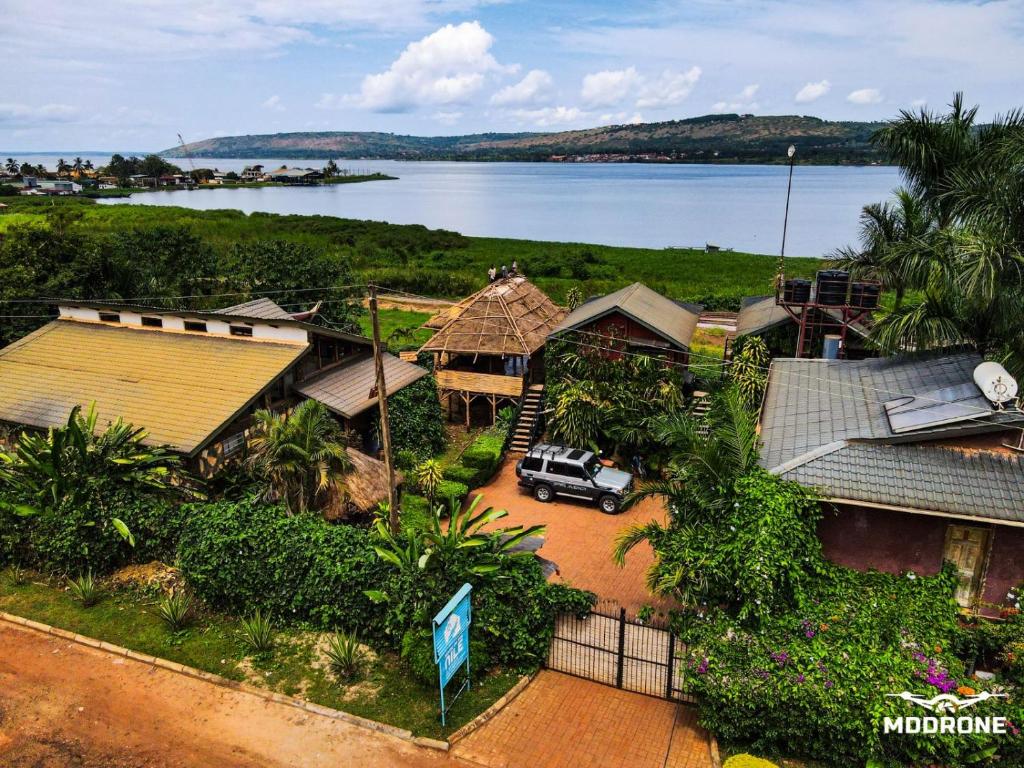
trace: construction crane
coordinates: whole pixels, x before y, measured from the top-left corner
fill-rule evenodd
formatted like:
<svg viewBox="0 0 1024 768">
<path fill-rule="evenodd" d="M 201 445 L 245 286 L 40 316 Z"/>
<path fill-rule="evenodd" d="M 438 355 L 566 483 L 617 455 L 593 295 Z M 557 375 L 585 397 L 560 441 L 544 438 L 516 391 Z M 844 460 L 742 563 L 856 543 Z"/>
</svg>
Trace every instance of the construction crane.
<svg viewBox="0 0 1024 768">
<path fill-rule="evenodd" d="M 193 182 L 199 183 L 194 162 L 191 154 L 181 134 L 179 132 L 177 135 L 182 150 L 189 162 Z"/>
</svg>

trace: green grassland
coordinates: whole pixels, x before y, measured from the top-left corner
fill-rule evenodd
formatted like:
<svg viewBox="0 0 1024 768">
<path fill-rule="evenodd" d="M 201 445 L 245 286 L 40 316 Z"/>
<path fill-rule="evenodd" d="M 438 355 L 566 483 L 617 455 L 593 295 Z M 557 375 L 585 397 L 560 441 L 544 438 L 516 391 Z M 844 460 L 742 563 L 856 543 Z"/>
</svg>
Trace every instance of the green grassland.
<svg viewBox="0 0 1024 768">
<path fill-rule="evenodd" d="M 241 240 L 278 238 L 347 252 L 360 279 L 415 294 L 457 299 L 485 285 L 487 268 L 517 261 L 521 270 L 557 301 L 564 301 L 569 288 L 579 287 L 585 296 L 599 295 L 639 280 L 674 299 L 699 302 L 712 309 L 737 309 L 743 296 L 769 294 L 777 266 L 775 257 L 735 252 L 706 253 L 696 249 L 656 249 L 464 236 L 458 233 L 412 225 L 403 225 L 320 216 L 281 215 L 262 213 L 245 214 L 236 210 L 196 210 L 174 207 L 93 204 L 82 199 L 25 203 L 14 197 L 15 204 L 1 218 L 16 216 L 21 224 L 37 216 L 41 222 L 48 205 L 79 205 L 85 214 L 80 225 L 98 232 L 117 232 L 135 228 L 174 225 L 188 226 L 218 249 L 226 249 Z M 822 263 L 816 258 L 786 258 L 787 273 L 793 276 L 810 276 Z"/>
<path fill-rule="evenodd" d="M 518 679 L 517 675 L 505 672 L 481 675 L 473 680 L 473 687 L 455 702 L 445 729 L 438 720 L 438 689 L 415 680 L 394 653 L 374 654 L 363 677 L 353 685 L 340 684 L 328 670 L 316 647 L 321 635 L 295 627 L 279 629 L 272 653 L 252 655 L 240 639 L 240 622 L 235 618 L 203 610 L 187 630 L 171 632 L 158 616 L 156 596 L 128 589 L 108 593 L 95 607 L 83 608 L 60 584 L 33 573 L 28 581 L 15 580 L 13 572 L 0 572 L 0 610 L 233 679 L 410 730 L 415 734 L 442 739 L 475 717 L 503 695 Z"/>
</svg>

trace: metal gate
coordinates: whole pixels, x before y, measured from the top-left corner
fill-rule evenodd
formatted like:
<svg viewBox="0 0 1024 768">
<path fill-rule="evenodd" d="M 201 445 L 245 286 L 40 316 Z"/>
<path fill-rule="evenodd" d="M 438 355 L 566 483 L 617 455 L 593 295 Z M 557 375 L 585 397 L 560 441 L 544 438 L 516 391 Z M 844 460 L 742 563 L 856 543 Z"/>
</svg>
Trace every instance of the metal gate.
<svg viewBox="0 0 1024 768">
<path fill-rule="evenodd" d="M 644 622 L 627 618 L 626 610 L 616 604 L 602 601 L 585 617 L 580 619 L 571 614 L 563 614 L 556 618 L 555 629 L 546 664 L 547 668 L 631 691 L 675 700 L 693 702 L 693 698 L 683 692 L 683 683 L 685 646 L 660 621 Z"/>
</svg>

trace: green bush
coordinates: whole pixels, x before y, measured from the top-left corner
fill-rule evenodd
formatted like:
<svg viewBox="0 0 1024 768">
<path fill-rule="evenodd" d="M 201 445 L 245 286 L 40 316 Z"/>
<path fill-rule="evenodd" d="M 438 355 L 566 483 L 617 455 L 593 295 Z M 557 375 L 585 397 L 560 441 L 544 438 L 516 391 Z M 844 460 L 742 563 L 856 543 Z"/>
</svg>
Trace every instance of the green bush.
<svg viewBox="0 0 1024 768">
<path fill-rule="evenodd" d="M 495 473 L 503 455 L 504 441 L 504 436 L 491 433 L 484 433 L 475 440 L 462 454 L 460 461 L 465 467 L 479 470 L 478 482 L 486 482 Z"/>
<path fill-rule="evenodd" d="M 401 455 L 403 461 L 408 461 L 409 468 L 444 451 L 446 440 L 443 416 L 436 388 L 436 381 L 433 375 L 428 375 L 388 397 L 392 444 L 396 456 Z"/>
<path fill-rule="evenodd" d="M 466 484 L 449 480 L 443 480 L 438 486 L 436 494 L 436 501 L 443 504 L 448 507 L 454 504 L 461 504 L 465 499 L 470 491 Z"/>
<path fill-rule="evenodd" d="M 364 589 L 376 588 L 386 573 L 373 550 L 366 531 L 349 526 L 328 524 L 315 515 L 286 516 L 281 508 L 250 500 L 237 503 L 190 504 L 179 547 L 179 565 L 194 592 L 212 607 L 242 616 L 258 609 L 286 620 L 308 621 L 320 629 L 341 628 L 370 635 L 380 623 L 381 610 L 365 596 Z"/>
<path fill-rule="evenodd" d="M 472 489 L 481 484 L 487 478 L 483 478 L 483 473 L 480 469 L 468 467 L 460 464 L 454 464 L 447 467 L 443 472 L 443 477 L 447 480 L 463 484 Z"/>
<path fill-rule="evenodd" d="M 747 754 L 737 754 L 727 759 L 722 768 L 778 768 L 776 764 L 764 759 Z"/>
</svg>

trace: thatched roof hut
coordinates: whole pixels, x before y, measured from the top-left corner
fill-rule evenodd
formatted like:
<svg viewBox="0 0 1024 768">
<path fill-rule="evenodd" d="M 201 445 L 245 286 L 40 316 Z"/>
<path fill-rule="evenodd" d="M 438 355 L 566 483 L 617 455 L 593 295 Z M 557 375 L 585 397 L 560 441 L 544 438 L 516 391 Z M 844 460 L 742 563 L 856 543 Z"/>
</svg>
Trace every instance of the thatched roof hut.
<svg viewBox="0 0 1024 768">
<path fill-rule="evenodd" d="M 329 520 L 342 519 L 354 513 L 369 513 L 375 510 L 379 503 L 388 501 L 389 496 L 387 471 L 383 462 L 357 450 L 349 449 L 348 453 L 353 469 L 343 477 L 344 488 L 341 494 L 332 499 L 325 507 L 324 517 Z M 401 485 L 404 480 L 400 472 L 396 472 L 396 484 Z"/>
<path fill-rule="evenodd" d="M 566 311 L 552 302 L 543 292 L 523 277 L 515 276 L 496 281 L 449 309 L 445 310 L 428 323 L 428 327 L 441 326 L 420 351 L 457 354 L 508 356 L 530 356 L 543 346 L 547 337 L 566 315 Z"/>
</svg>

